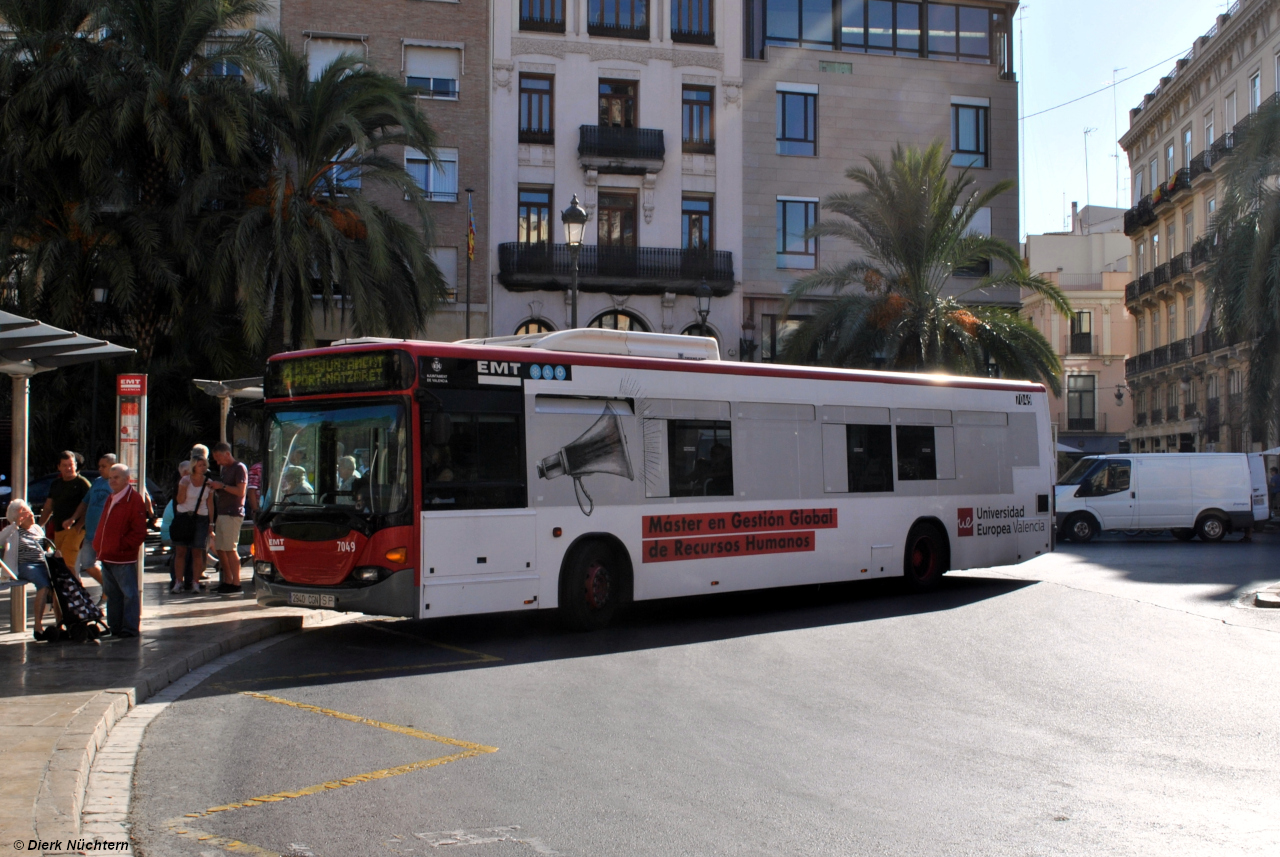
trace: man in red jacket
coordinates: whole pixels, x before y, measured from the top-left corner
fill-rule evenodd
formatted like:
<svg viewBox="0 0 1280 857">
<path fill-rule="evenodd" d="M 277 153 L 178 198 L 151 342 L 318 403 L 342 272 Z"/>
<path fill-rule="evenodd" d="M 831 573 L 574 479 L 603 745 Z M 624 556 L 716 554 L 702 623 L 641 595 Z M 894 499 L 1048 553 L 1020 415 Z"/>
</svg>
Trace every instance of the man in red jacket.
<svg viewBox="0 0 1280 857">
<path fill-rule="evenodd" d="M 107 616 L 112 640 L 135 638 L 140 634 L 140 602 L 137 577 L 138 552 L 146 537 L 146 514 L 144 498 L 129 484 L 130 469 L 125 464 L 115 464 L 109 471 L 108 478 L 111 494 L 107 501 L 95 535 L 93 545 L 103 569 L 103 585 L 107 598 Z"/>
</svg>

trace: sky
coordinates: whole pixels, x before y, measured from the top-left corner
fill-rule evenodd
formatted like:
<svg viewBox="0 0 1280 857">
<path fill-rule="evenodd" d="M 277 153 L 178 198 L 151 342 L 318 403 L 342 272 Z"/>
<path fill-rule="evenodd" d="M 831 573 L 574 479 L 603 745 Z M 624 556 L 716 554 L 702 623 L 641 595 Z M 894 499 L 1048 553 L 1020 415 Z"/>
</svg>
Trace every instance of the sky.
<svg viewBox="0 0 1280 857">
<path fill-rule="evenodd" d="M 1015 21 L 1015 67 L 1019 72 L 1023 126 L 1023 235 L 1066 230 L 1071 203 L 1129 207 L 1128 160 L 1115 141 L 1128 129 L 1128 113 L 1174 66 L 1176 59 L 1190 50 L 1195 39 L 1209 30 L 1231 3 L 1214 0 L 1032 0 L 1023 4 Z M 1069 105 L 1031 116 L 1105 87 L 1105 91 Z M 1115 86 L 1114 108 L 1111 82 L 1116 68 L 1115 79 L 1133 78 Z M 1117 195 L 1117 152 L 1120 156 L 1119 191 Z"/>
</svg>

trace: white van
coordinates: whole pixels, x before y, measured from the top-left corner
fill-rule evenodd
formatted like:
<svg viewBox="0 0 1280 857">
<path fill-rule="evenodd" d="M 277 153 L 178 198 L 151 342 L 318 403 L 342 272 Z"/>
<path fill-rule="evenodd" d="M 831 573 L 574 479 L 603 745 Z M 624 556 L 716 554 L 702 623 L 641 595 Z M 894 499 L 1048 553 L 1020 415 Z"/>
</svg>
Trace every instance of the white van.
<svg viewBox="0 0 1280 857">
<path fill-rule="evenodd" d="M 1187 453 L 1179 454 L 1127 454 L 1086 457 L 1060 478 L 1056 490 L 1056 520 L 1061 537 L 1079 542 L 1091 541 L 1100 531 L 1171 530 L 1174 536 L 1185 541 L 1197 535 L 1204 541 L 1219 541 L 1230 531 L 1247 529 L 1270 516 L 1262 455 L 1219 453 Z"/>
</svg>

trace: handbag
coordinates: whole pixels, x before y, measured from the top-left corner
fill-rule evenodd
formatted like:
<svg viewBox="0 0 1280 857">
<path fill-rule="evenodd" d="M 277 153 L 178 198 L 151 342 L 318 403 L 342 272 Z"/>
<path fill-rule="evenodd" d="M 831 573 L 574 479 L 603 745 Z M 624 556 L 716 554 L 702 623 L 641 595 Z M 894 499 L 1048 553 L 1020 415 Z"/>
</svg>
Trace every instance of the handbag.
<svg viewBox="0 0 1280 857">
<path fill-rule="evenodd" d="M 170 538 L 171 542 L 190 542 L 194 540 L 198 522 L 196 512 L 201 510 L 203 495 L 208 485 L 207 476 L 198 495 L 195 507 L 196 511 L 176 513 L 169 527 Z"/>
</svg>

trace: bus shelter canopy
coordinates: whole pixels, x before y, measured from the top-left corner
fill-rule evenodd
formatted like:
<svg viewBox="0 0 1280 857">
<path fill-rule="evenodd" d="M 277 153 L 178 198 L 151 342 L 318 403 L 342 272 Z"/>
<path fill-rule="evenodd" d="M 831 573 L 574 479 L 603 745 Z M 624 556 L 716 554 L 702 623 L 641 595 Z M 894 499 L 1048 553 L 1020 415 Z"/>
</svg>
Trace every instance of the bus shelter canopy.
<svg viewBox="0 0 1280 857">
<path fill-rule="evenodd" d="M 0 311 L 0 373 L 10 375 L 13 384 L 11 465 L 12 497 L 25 497 L 27 485 L 28 445 L 29 380 L 32 375 L 68 366 L 110 359 L 135 352 L 130 349 L 4 311 Z"/>
</svg>

